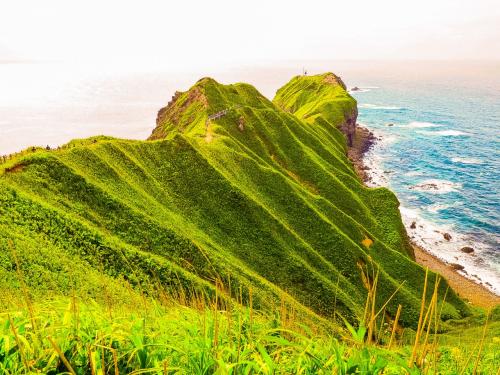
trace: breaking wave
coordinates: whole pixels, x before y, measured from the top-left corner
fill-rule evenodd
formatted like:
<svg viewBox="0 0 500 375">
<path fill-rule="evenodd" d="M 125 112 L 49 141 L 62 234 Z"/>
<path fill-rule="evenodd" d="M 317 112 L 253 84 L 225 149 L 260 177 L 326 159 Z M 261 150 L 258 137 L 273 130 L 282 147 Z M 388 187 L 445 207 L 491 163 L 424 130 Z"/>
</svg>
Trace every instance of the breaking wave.
<svg viewBox="0 0 500 375">
<path fill-rule="evenodd" d="M 422 122 L 414 121 L 407 124 L 402 127 L 409 128 L 423 128 L 440 127 L 441 125 L 429 122 Z"/>
<path fill-rule="evenodd" d="M 455 130 L 444 130 L 440 131 L 419 131 L 416 133 L 434 136 L 469 136 L 472 134 L 461 131 Z"/>
<path fill-rule="evenodd" d="M 440 194 L 452 192 L 459 190 L 461 188 L 461 184 L 445 180 L 434 179 L 430 179 L 416 185 L 409 187 L 410 190 L 425 192 L 437 193 Z"/>
<path fill-rule="evenodd" d="M 386 110 L 400 110 L 404 108 L 400 107 L 394 106 L 389 106 L 379 105 L 367 103 L 364 103 L 359 105 L 358 104 L 358 108 L 368 109 L 372 109 L 377 110 L 375 109 Z"/>
<path fill-rule="evenodd" d="M 478 159 L 472 158 L 468 158 L 454 157 L 450 160 L 455 163 L 468 164 L 482 164 L 483 162 L 483 161 Z"/>
</svg>

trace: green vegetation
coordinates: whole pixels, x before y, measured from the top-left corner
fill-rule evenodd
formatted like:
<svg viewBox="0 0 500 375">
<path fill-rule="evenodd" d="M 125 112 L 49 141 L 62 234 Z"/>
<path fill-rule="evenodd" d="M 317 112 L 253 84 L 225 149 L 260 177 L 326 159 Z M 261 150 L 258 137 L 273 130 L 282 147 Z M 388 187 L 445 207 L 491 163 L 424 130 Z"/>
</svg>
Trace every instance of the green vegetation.
<svg viewBox="0 0 500 375">
<path fill-rule="evenodd" d="M 49 374 L 138 374 L 142 373 L 163 374 L 422 374 L 429 373 L 452 374 L 495 374 L 500 364 L 500 356 L 497 351 L 500 332 L 500 322 L 491 324 L 483 341 L 483 328 L 464 328 L 471 324 L 469 320 L 453 322 L 456 329 L 453 334 L 430 335 L 439 340 L 439 350 L 430 350 L 420 367 L 408 365 L 412 350 L 413 333 L 410 329 L 390 345 L 390 327 L 383 327 L 377 335 L 377 341 L 369 345 L 365 342 L 366 330 L 362 327 L 338 335 L 316 325 L 310 326 L 300 321 L 300 316 L 282 304 L 273 311 L 264 312 L 252 310 L 252 306 L 225 303 L 222 297 L 227 296 L 228 290 L 219 285 L 218 294 L 209 302 L 194 296 L 189 300 L 179 295 L 175 296 L 163 294 L 161 299 L 153 300 L 131 290 L 126 300 L 97 303 L 91 300 L 83 302 L 75 297 L 19 306 L 22 300 L 2 298 L 10 309 L 0 312 L 3 323 L 0 327 L 0 374 L 40 373 Z M 474 327 L 485 320 L 481 321 L 471 323 Z"/>
<path fill-rule="evenodd" d="M 120 373 L 142 368 L 181 368 L 188 373 L 271 373 L 275 365 L 285 374 L 303 368 L 305 373 L 330 372 L 343 366 L 380 366 L 389 360 L 398 374 L 399 358 L 409 354 L 392 354 L 372 346 L 348 347 L 332 338 L 342 334 L 344 326 L 366 324 L 367 289 L 372 310 L 382 312 L 367 326 L 372 335 L 394 318 L 401 304 L 399 324 L 418 331 L 426 273 L 415 261 L 400 217 L 397 198 L 387 189 L 369 189 L 362 185 L 346 155 L 347 140 L 357 116 L 356 104 L 339 78 L 330 73 L 311 77 L 296 77 L 279 90 L 272 103 L 248 84 L 223 85 L 205 77 L 187 92 L 177 93 L 170 104 L 158 113 L 157 125 L 149 141 L 131 141 L 100 137 L 73 141 L 57 150 L 30 150 L 0 166 L 0 282 L 4 287 L 4 339 L 0 339 L 0 362 L 8 363 L 10 374 L 23 367 L 67 372 L 59 352 L 70 353 L 81 373 L 90 371 L 89 358 L 100 368 L 99 348 L 110 347 L 104 354 L 109 373 L 113 370 L 114 350 Z M 439 300 L 440 320 L 465 319 L 472 311 L 443 281 L 435 290 L 425 289 L 426 301 Z M 34 315 L 13 309 L 12 296 L 20 295 L 39 312 Z M 63 312 L 65 297 L 82 307 L 78 319 Z M 293 311 L 296 324 L 290 328 L 275 317 L 276 311 Z M 220 341 L 214 349 L 213 333 L 219 317 L 226 321 Z M 30 338 L 18 343 L 9 332 Z M 113 311 L 116 304 L 129 305 L 127 310 Z M 250 320 L 249 311 L 257 311 L 255 325 Z M 236 336 L 237 329 L 247 332 L 244 340 Z M 437 276 L 431 273 L 427 276 L 432 286 Z M 164 300 L 174 300 L 176 305 L 169 308 Z M 205 372 L 189 366 L 207 366 Z M 194 350 L 199 356 L 186 355 Z"/>
</svg>

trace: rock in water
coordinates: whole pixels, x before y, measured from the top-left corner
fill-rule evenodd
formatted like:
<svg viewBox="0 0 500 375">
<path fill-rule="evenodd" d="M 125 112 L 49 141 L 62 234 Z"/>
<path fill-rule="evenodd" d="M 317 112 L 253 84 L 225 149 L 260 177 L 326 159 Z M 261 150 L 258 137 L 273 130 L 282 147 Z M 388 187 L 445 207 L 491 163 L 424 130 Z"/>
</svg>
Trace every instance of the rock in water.
<svg viewBox="0 0 500 375">
<path fill-rule="evenodd" d="M 410 226 L 411 229 L 416 229 L 416 223 L 417 222 L 413 221 Z"/>
<path fill-rule="evenodd" d="M 474 249 L 472 247 L 466 246 L 464 248 L 463 246 L 460 250 L 465 253 L 469 254 L 474 252 Z"/>
<path fill-rule="evenodd" d="M 452 238 L 452 236 L 448 233 L 444 233 L 443 236 L 445 240 L 450 241 Z"/>
</svg>

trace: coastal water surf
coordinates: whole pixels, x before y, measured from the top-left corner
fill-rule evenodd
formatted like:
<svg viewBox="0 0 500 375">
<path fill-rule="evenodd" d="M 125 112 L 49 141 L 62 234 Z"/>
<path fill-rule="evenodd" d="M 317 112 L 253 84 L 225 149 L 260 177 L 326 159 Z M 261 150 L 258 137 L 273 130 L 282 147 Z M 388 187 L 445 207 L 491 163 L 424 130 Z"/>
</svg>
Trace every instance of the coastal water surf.
<svg viewBox="0 0 500 375">
<path fill-rule="evenodd" d="M 492 76 L 450 83 L 446 80 L 420 80 L 410 79 L 374 80 L 381 88 L 367 92 L 353 92 L 359 103 L 360 115 L 358 120 L 375 134 L 377 141 L 365 160 L 370 186 L 387 186 L 396 192 L 401 202 L 401 212 L 407 231 L 414 243 L 451 265 L 457 272 L 486 287 L 498 295 L 500 291 L 500 199 L 500 141 L 499 137 L 500 95 L 494 87 L 500 79 L 500 74 L 498 70 Z"/>
</svg>

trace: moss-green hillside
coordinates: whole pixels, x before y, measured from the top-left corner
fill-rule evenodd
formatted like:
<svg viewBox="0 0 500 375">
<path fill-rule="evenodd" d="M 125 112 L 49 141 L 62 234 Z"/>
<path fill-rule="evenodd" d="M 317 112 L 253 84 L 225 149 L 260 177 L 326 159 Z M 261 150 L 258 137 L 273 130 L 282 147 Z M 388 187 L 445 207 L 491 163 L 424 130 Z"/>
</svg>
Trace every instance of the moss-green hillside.
<svg viewBox="0 0 500 375">
<path fill-rule="evenodd" d="M 149 141 L 131 141 L 100 137 L 74 141 L 57 151 L 37 150 L 3 166 L 0 178 L 0 283 L 14 290 L 19 287 L 16 277 L 16 254 L 24 272 L 24 278 L 39 295 L 68 294 L 74 289 L 89 297 L 101 292 L 104 287 L 116 294 L 125 293 L 129 286 L 152 293 L 159 282 L 166 289 L 214 294 L 214 283 L 219 280 L 236 295 L 242 294 L 244 301 L 251 295 L 255 307 L 271 307 L 282 299 L 296 310 L 315 319 L 331 318 L 335 311 L 352 320 L 363 315 L 366 292 L 360 270 L 373 267 L 379 270 L 377 300 L 380 307 L 404 283 L 386 308 L 392 316 L 398 305 L 403 304 L 401 322 L 414 327 L 418 319 L 425 271 L 412 260 L 412 252 L 400 219 L 397 198 L 387 189 L 369 189 L 362 185 L 346 155 L 348 138 L 353 132 L 357 112 L 356 103 L 338 77 L 328 74 L 310 77 L 296 77 L 280 89 L 272 103 L 249 84 L 222 85 L 209 78 L 200 79 L 187 93 L 177 93 L 169 104 L 159 112 L 157 124 Z M 468 313 L 467 306 L 452 293 L 448 292 L 443 317 L 458 317 Z M 441 298 L 446 290 L 446 283 L 441 283 Z"/>
</svg>

